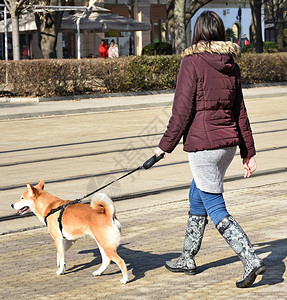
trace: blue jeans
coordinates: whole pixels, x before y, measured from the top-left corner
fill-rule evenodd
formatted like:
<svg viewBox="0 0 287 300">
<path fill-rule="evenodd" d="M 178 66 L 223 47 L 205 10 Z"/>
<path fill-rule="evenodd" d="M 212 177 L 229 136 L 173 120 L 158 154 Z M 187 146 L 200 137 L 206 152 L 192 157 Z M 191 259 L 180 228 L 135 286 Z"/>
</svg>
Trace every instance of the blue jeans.
<svg viewBox="0 0 287 300">
<path fill-rule="evenodd" d="M 197 188 L 194 179 L 191 185 L 189 194 L 190 208 L 190 213 L 197 215 L 209 215 L 215 226 L 225 217 L 229 215 L 228 211 L 227 213 L 225 202 L 222 193 L 218 194 L 215 194 L 204 192 Z"/>
</svg>

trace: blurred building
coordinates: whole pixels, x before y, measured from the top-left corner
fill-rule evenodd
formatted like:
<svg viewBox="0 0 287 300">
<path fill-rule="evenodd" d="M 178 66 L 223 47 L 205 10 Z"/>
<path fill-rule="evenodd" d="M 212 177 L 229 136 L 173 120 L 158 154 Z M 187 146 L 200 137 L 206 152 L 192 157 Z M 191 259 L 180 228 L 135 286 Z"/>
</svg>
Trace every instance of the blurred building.
<svg viewBox="0 0 287 300">
<path fill-rule="evenodd" d="M 154 42 L 168 42 L 172 43 L 172 38 L 169 32 L 167 21 L 166 4 L 167 0 L 98 0 L 96 3 L 97 7 L 101 7 L 109 10 L 112 15 L 115 16 L 113 20 L 102 21 L 94 15 L 89 16 L 81 21 L 81 57 L 99 57 L 98 48 L 102 39 L 106 39 L 109 43 L 113 38 L 119 46 L 120 55 L 140 55 L 144 46 Z M 243 37 L 249 39 L 250 34 L 251 16 L 251 12 L 248 0 L 214 0 L 209 3 L 197 11 L 187 27 L 187 45 L 189 46 L 191 42 L 192 32 L 196 19 L 203 10 L 213 10 L 222 18 L 226 28 L 229 33 L 229 39 L 236 42 Z M 77 12 L 73 11 L 65 13 L 61 30 L 58 36 L 57 53 L 58 58 L 77 58 L 77 33 L 73 17 Z M 28 24 L 27 15 L 20 16 L 20 28 L 21 50 L 23 58 L 27 56 L 27 47 L 28 49 L 28 58 L 38 58 L 41 52 L 37 48 L 38 42 L 36 28 L 33 20 Z M 263 39 L 272 40 L 273 38 L 274 27 L 270 21 L 265 27 L 265 36 L 264 33 L 264 8 L 262 5 L 262 31 Z M 66 6 L 76 6 L 81 7 L 88 6 L 94 1 L 90 0 L 66 0 Z M 3 21 L 0 21 L 0 59 L 3 59 L 4 47 Z M 11 33 L 8 37 L 8 42 L 9 53 L 12 53 Z M 191 0 L 186 0 L 186 8 L 188 9 Z M 119 19 L 122 17 L 127 19 L 124 21 Z M 101 23 L 99 28 L 97 21 Z M 118 16 L 117 24 L 115 18 Z M 143 24 L 142 28 L 138 25 Z M 0 0 L 1 4 L 4 0 Z M 95 22 L 93 26 L 91 22 Z"/>
<path fill-rule="evenodd" d="M 142 49 L 144 42 L 150 43 L 149 38 L 146 42 L 145 35 L 141 33 L 147 30 L 148 34 L 151 30 L 150 21 L 144 23 L 145 17 L 142 11 L 138 11 L 136 19 L 132 18 L 134 9 L 134 5 L 130 11 L 126 4 L 125 7 L 128 11 L 128 15 L 125 13 L 120 14 L 113 7 L 113 11 L 105 8 L 104 2 L 98 2 L 95 8 L 96 12 L 87 13 L 80 21 L 80 25 L 81 57 L 96 57 L 99 55 L 98 50 L 99 45 L 102 39 L 110 40 L 114 38 L 119 43 L 121 55 L 128 55 L 140 52 L 136 49 Z M 67 10 L 67 6 L 75 7 L 79 7 L 78 11 L 73 10 L 65 11 L 63 16 L 60 30 L 57 41 L 57 58 L 77 58 L 77 52 L 78 39 L 76 21 L 83 11 L 83 8 L 89 5 L 89 1 L 68 0 L 65 7 L 62 8 Z M 19 24 L 21 51 L 21 59 L 34 58 L 41 58 L 41 52 L 38 45 L 38 36 L 34 13 L 21 13 L 19 20 Z M 4 36 L 5 26 L 3 16 L 0 25 L 0 58 L 4 60 Z M 9 58 L 12 58 L 12 28 L 10 16 L 8 14 L 8 46 Z"/>
</svg>

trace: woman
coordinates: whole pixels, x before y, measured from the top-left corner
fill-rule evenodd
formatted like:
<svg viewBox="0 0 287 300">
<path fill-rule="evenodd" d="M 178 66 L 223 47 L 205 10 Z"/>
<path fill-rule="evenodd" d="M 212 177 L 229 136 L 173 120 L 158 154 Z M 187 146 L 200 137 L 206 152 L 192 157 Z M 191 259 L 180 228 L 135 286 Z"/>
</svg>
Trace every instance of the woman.
<svg viewBox="0 0 287 300">
<path fill-rule="evenodd" d="M 99 54 L 101 58 L 105 58 L 108 57 L 108 47 L 109 49 L 107 42 L 103 39 L 102 38 L 101 43 L 99 46 Z"/>
<path fill-rule="evenodd" d="M 110 58 L 115 58 L 119 57 L 118 48 L 118 44 L 117 46 L 112 38 L 111 43 L 109 49 L 109 54 L 108 54 Z"/>
<path fill-rule="evenodd" d="M 190 208 L 183 249 L 180 257 L 175 261 L 166 261 L 166 268 L 173 272 L 183 272 L 189 274 L 196 274 L 196 266 L 194 257 L 199 251 L 208 215 L 220 233 L 239 257 L 244 265 L 244 274 L 242 279 L 236 282 L 237 287 L 249 287 L 255 280 L 257 275 L 262 274 L 267 270 L 262 261 L 256 254 L 246 234 L 232 216 L 227 212 L 223 195 L 223 180 L 225 173 L 235 154 L 237 145 L 239 145 L 245 171 L 245 177 L 249 177 L 256 169 L 254 142 L 242 94 L 239 67 L 233 60 L 239 53 L 239 46 L 230 42 L 225 42 L 225 29 L 222 20 L 215 12 L 205 11 L 198 18 L 195 25 L 192 46 L 184 51 L 177 83 L 172 113 L 167 129 L 155 151 L 156 155 L 172 152 L 183 135 L 184 149 L 188 154 L 191 170 L 194 178 L 189 192 Z"/>
</svg>

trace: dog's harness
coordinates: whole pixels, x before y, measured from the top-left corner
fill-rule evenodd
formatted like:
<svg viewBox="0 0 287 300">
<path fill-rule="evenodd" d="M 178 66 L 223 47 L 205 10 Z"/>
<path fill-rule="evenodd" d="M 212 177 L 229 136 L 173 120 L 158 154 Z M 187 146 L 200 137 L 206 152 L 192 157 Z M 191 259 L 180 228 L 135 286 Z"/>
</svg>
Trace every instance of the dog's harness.
<svg viewBox="0 0 287 300">
<path fill-rule="evenodd" d="M 60 231 L 62 232 L 63 227 L 62 222 L 62 217 L 65 210 L 67 206 L 74 204 L 79 203 L 83 200 L 81 199 L 77 199 L 75 200 L 70 202 L 64 205 L 62 205 L 54 209 L 53 209 L 45 216 L 44 221 L 46 225 L 47 226 L 48 226 L 47 219 L 50 215 L 60 210 L 60 213 L 58 219 Z"/>
<path fill-rule="evenodd" d="M 158 156 L 154 155 L 149 159 L 141 166 L 135 169 L 130 171 L 126 174 L 122 176 L 117 179 L 112 181 L 101 187 L 89 193 L 82 197 L 67 203 L 68 204 L 62 205 L 52 210 L 44 217 L 44 221 L 47 227 L 48 224 L 46 219 L 52 214 L 60 210 L 60 213 L 58 219 L 60 231 L 62 232 L 63 227 L 62 222 L 62 217 L 65 210 L 67 206 L 78 203 L 82 202 L 82 200 L 103 189 L 112 184 L 137 171 L 141 169 L 148 169 L 153 166 L 153 165 L 164 157 L 164 153 L 162 153 L 162 154 Z"/>
</svg>

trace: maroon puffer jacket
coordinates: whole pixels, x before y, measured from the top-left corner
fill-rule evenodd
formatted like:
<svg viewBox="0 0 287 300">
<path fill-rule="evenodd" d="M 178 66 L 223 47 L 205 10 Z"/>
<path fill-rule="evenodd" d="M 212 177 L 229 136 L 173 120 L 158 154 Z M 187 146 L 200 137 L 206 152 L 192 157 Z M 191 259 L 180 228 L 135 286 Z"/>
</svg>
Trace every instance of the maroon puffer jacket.
<svg viewBox="0 0 287 300">
<path fill-rule="evenodd" d="M 158 146 L 164 151 L 169 153 L 172 152 L 183 135 L 184 151 L 191 152 L 203 150 L 214 149 L 239 145 L 242 159 L 255 155 L 254 143 L 241 89 L 240 72 L 238 65 L 234 62 L 233 57 L 239 53 L 238 46 L 230 42 L 213 42 L 209 45 L 200 43 L 192 46 L 185 50 L 178 77 L 172 112 L 167 129 Z"/>
</svg>

